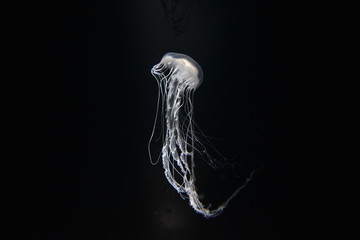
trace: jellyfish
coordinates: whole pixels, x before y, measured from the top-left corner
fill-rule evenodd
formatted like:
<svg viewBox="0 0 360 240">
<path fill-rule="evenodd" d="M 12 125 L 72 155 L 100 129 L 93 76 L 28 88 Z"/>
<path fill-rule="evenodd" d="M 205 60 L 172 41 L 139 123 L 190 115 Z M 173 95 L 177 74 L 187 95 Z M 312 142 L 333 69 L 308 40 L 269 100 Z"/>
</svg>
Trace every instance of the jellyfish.
<svg viewBox="0 0 360 240">
<path fill-rule="evenodd" d="M 161 3 L 165 11 L 166 16 L 168 24 L 169 25 L 171 30 L 176 34 L 174 35 L 179 35 L 184 32 L 185 32 L 189 24 L 190 13 L 191 13 L 193 7 L 194 1 L 195 0 L 161 0 Z"/>
<path fill-rule="evenodd" d="M 195 125 L 193 112 L 194 92 L 202 83 L 203 79 L 203 71 L 199 64 L 193 59 L 185 54 L 171 52 L 165 54 L 159 63 L 152 67 L 151 72 L 157 81 L 159 90 L 157 101 L 157 107 L 154 125 L 148 145 L 148 149 L 151 163 L 155 165 L 161 158 L 165 175 L 167 180 L 172 186 L 184 199 L 188 199 L 190 206 L 197 212 L 207 218 L 211 217 L 215 217 L 222 213 L 228 204 L 238 193 L 251 180 L 253 171 L 241 186 L 236 189 L 221 205 L 212 209 L 211 206 L 205 206 L 200 200 L 196 185 L 194 153 L 197 152 L 206 158 L 210 164 L 215 165 L 219 163 L 216 159 L 210 156 L 206 150 L 206 146 L 195 134 Z M 157 121 L 159 117 L 161 118 L 162 134 L 162 149 L 159 158 L 155 161 L 151 156 L 150 145 L 154 136 Z"/>
</svg>

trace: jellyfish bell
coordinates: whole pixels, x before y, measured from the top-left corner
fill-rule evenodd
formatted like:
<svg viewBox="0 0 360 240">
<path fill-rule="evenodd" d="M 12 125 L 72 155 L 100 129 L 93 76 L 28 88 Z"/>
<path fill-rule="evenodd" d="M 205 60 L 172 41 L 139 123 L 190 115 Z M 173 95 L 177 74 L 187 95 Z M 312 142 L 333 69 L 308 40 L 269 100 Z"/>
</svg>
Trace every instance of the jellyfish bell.
<svg viewBox="0 0 360 240">
<path fill-rule="evenodd" d="M 167 71 L 171 72 L 174 75 L 168 80 L 176 81 L 180 84 L 184 84 L 183 86 L 188 88 L 194 90 L 200 86 L 202 82 L 203 78 L 203 72 L 201 67 L 194 59 L 187 55 L 179 53 L 169 52 L 164 55 L 161 60 L 159 64 L 155 65 L 153 69 L 152 68 L 152 73 L 155 74 Z"/>
</svg>

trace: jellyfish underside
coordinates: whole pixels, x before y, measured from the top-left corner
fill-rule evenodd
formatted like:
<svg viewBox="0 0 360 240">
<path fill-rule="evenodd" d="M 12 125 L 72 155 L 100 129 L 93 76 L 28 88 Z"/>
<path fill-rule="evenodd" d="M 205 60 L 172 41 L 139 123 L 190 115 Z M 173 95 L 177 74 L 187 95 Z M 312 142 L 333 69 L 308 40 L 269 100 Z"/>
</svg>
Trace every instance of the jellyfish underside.
<svg viewBox="0 0 360 240">
<path fill-rule="evenodd" d="M 161 114 L 162 137 L 163 145 L 161 153 L 162 162 L 166 178 L 168 181 L 183 198 L 187 198 L 191 207 L 197 212 L 201 214 L 205 217 L 214 217 L 222 213 L 230 201 L 237 195 L 239 191 L 245 187 L 252 177 L 253 171 L 243 184 L 239 187 L 219 206 L 213 209 L 209 206 L 206 207 L 200 200 L 195 183 L 196 180 L 194 170 L 195 165 L 194 158 L 195 151 L 199 153 L 211 165 L 215 167 L 222 164 L 217 159 L 209 155 L 206 149 L 206 144 L 212 144 L 203 142 L 195 135 L 195 125 L 193 117 L 193 95 L 195 90 L 201 85 L 203 78 L 203 73 L 199 64 L 190 57 L 184 54 L 176 53 L 168 53 L 163 56 L 160 62 L 153 67 L 151 72 L 157 81 L 159 89 L 154 127 L 149 142 L 149 152 L 151 163 L 155 165 L 158 161 L 153 161 L 151 157 L 150 146 L 152 140 L 154 136 L 155 128 L 160 112 Z"/>
</svg>

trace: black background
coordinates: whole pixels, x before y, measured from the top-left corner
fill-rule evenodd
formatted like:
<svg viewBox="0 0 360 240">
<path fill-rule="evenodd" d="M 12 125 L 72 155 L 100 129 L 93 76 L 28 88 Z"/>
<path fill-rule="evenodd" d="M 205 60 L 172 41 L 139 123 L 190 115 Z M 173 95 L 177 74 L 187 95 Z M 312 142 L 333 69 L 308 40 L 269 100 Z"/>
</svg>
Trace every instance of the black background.
<svg viewBox="0 0 360 240">
<path fill-rule="evenodd" d="M 184 32 L 175 32 L 160 0 L 143 1 L 67 1 L 47 3 L 33 11 L 36 20 L 27 37 L 34 43 L 31 50 L 40 61 L 28 62 L 40 83 L 28 90 L 30 111 L 26 117 L 30 123 L 23 141 L 27 143 L 28 158 L 20 161 L 14 184 L 16 191 L 14 214 L 18 229 L 15 234 L 22 239 L 266 239 L 320 239 L 323 230 L 322 221 L 323 212 L 318 153 L 317 130 L 318 101 L 315 96 L 317 47 L 315 19 L 310 5 L 303 5 L 299 2 L 285 3 L 274 1 L 194 1 L 192 11 L 187 14 Z M 166 181 L 161 164 L 152 167 L 148 158 L 147 145 L 153 125 L 156 106 L 157 86 L 149 71 L 166 52 L 181 52 L 193 57 L 204 69 L 204 82 L 195 92 L 195 121 L 210 136 L 238 139 L 241 146 L 258 133 L 261 134 L 245 146 L 239 158 L 267 165 L 254 179 L 230 204 L 223 214 L 213 219 L 206 219 L 194 212 Z M 205 166 L 197 164 L 200 169 Z"/>
</svg>

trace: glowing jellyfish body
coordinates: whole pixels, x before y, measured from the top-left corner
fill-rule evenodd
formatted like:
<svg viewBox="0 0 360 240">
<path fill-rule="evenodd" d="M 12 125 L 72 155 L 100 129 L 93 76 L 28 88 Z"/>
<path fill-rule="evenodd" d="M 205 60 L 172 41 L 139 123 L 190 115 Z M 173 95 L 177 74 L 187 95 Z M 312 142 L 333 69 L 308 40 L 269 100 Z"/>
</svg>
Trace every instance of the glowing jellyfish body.
<svg viewBox="0 0 360 240">
<path fill-rule="evenodd" d="M 193 108 L 193 92 L 202 84 L 203 74 L 202 69 L 198 63 L 190 57 L 184 54 L 174 53 L 168 53 L 163 56 L 160 63 L 156 65 L 152 68 L 151 72 L 158 82 L 159 90 L 157 110 L 154 127 L 149 143 L 149 154 L 150 152 L 150 144 L 153 137 L 159 111 L 161 111 L 161 117 L 163 136 L 163 145 L 161 155 L 165 175 L 168 181 L 183 198 L 188 198 L 190 204 L 195 211 L 206 217 L 213 217 L 219 215 L 227 205 L 232 198 L 244 187 L 251 177 L 242 185 L 222 204 L 216 208 L 211 210 L 203 205 L 200 200 L 196 189 L 194 169 L 195 165 L 194 158 L 194 152 L 197 151 L 205 152 L 206 150 L 194 133 Z M 194 146 L 196 143 L 201 146 L 202 150 Z M 185 114 L 180 114 L 181 110 Z"/>
</svg>

